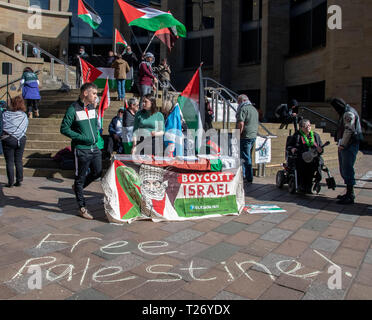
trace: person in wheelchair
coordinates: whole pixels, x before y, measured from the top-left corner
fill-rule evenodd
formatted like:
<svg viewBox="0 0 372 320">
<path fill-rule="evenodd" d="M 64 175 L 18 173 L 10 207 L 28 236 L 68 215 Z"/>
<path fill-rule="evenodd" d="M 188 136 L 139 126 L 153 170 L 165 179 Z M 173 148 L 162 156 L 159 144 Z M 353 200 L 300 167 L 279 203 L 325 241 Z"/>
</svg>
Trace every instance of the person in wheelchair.
<svg viewBox="0 0 372 320">
<path fill-rule="evenodd" d="M 314 189 L 319 188 L 319 184 L 322 178 L 322 167 L 324 163 L 321 154 L 323 153 L 321 137 L 316 132 L 312 131 L 310 121 L 306 119 L 302 119 L 299 123 L 299 130 L 292 136 L 288 138 L 286 151 L 290 156 L 287 158 L 292 158 L 292 165 L 295 165 L 297 172 L 297 176 L 298 192 L 312 194 L 313 179 L 315 183 Z M 288 159 L 288 164 L 291 165 L 290 159 Z"/>
</svg>

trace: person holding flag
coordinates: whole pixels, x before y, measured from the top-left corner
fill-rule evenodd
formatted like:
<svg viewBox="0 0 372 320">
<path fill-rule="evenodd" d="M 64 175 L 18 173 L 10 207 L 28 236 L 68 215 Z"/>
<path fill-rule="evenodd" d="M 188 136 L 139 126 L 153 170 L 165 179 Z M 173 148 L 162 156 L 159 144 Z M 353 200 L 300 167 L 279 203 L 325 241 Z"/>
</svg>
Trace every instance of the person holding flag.
<svg viewBox="0 0 372 320">
<path fill-rule="evenodd" d="M 72 187 L 76 197 L 79 208 L 79 215 L 86 219 L 92 220 L 93 218 L 86 208 L 86 204 L 82 190 L 92 182 L 101 177 L 102 171 L 102 154 L 97 145 L 98 139 L 98 121 L 96 109 L 97 105 L 97 86 L 93 83 L 88 82 L 81 87 L 79 99 L 73 103 L 67 110 L 61 124 L 60 133 L 72 139 L 71 144 L 71 148 L 74 154 L 75 160 L 75 181 Z M 87 174 L 89 168 L 89 174 Z"/>
</svg>

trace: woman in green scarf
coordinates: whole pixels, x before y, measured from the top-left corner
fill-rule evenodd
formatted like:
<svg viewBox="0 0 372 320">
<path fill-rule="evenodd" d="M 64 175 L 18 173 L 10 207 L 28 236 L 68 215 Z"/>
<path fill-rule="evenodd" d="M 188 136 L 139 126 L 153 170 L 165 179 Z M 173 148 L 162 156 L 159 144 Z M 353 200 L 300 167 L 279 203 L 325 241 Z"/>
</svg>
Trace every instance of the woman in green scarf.
<svg viewBox="0 0 372 320">
<path fill-rule="evenodd" d="M 306 152 L 311 150 L 316 151 L 320 154 L 323 153 L 321 137 L 316 132 L 312 131 L 310 121 L 306 119 L 302 119 L 299 124 L 299 130 L 292 137 L 289 142 L 287 147 L 287 151 L 293 154 L 297 154 L 296 161 L 297 175 L 299 191 L 305 193 L 311 194 L 313 192 L 311 190 L 314 176 L 317 171 L 321 179 L 321 166 L 323 163 L 323 159 L 319 156 L 314 157 L 314 159 L 309 163 L 304 161 L 302 155 Z"/>
</svg>

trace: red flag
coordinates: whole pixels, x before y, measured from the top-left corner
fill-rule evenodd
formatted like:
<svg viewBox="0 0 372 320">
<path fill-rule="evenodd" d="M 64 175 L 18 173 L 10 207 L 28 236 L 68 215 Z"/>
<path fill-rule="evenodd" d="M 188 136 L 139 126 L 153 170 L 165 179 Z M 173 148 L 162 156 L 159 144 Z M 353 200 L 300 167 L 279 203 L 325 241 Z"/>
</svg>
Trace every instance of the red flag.
<svg viewBox="0 0 372 320">
<path fill-rule="evenodd" d="M 80 60 L 81 72 L 82 76 L 83 84 L 87 82 L 94 82 L 102 73 L 102 72 L 81 58 L 79 58 Z"/>
<path fill-rule="evenodd" d="M 121 44 L 125 46 L 126 47 L 127 47 L 127 43 L 124 39 L 119 31 L 115 28 L 115 43 L 117 44 Z"/>
<path fill-rule="evenodd" d="M 168 48 L 169 52 L 171 52 L 171 50 L 174 46 L 176 41 L 178 38 L 178 36 L 174 35 L 174 34 L 171 28 L 164 28 L 155 32 L 155 36 L 157 36 Z"/>
<path fill-rule="evenodd" d="M 110 96 L 109 92 L 108 77 L 106 80 L 106 84 L 102 96 L 99 107 L 98 112 L 98 119 L 100 126 L 100 128 L 102 128 L 104 115 L 104 111 L 109 107 L 110 103 Z"/>
</svg>

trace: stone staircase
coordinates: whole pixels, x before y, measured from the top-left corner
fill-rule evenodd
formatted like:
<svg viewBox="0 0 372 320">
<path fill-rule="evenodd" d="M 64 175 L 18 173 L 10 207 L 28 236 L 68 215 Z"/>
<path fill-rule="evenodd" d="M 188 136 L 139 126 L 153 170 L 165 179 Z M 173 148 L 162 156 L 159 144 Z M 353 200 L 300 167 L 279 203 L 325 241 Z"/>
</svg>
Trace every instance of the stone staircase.
<svg viewBox="0 0 372 320">
<path fill-rule="evenodd" d="M 70 139 L 60 134 L 60 125 L 65 112 L 72 102 L 76 100 L 79 94 L 79 90 L 72 90 L 66 94 L 54 89 L 48 91 L 42 91 L 42 99 L 40 103 L 40 118 L 29 119 L 29 125 L 27 133 L 27 141 L 23 159 L 25 176 L 33 176 L 55 178 L 73 178 L 74 174 L 72 170 L 61 170 L 58 163 L 51 158 L 60 150 L 70 145 Z M 265 127 L 279 137 L 272 140 L 272 162 L 266 165 L 266 175 L 275 175 L 277 171 L 282 168 L 282 164 L 285 160 L 285 155 L 284 150 L 287 136 L 293 132 L 293 128 L 283 129 L 279 128 L 280 124 L 270 123 L 264 123 Z M 327 147 L 324 157 L 326 165 L 331 168 L 337 166 L 337 148 L 332 139 L 329 133 L 325 133 L 322 129 L 317 128 L 316 130 L 320 135 L 323 142 L 330 140 L 332 145 Z M 119 108 L 123 106 L 121 101 L 115 101 L 116 97 L 116 92 L 110 92 L 111 102 L 110 108 L 105 111 L 104 126 L 103 134 L 108 136 L 108 126 L 112 118 L 116 115 Z M 0 175 L 6 175 L 4 158 L 0 156 Z M 214 123 L 214 127 L 217 129 L 222 129 L 222 123 Z M 110 162 L 106 159 L 103 164 L 104 169 L 109 166 Z M 260 133 L 264 135 L 267 133 L 260 127 Z M 236 123 L 230 123 L 230 128 L 234 128 Z M 157 104 L 161 106 L 161 99 L 157 99 Z M 133 94 L 127 93 L 126 98 L 130 98 Z"/>
</svg>

